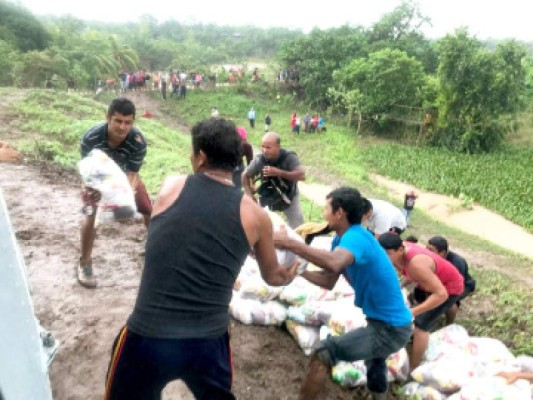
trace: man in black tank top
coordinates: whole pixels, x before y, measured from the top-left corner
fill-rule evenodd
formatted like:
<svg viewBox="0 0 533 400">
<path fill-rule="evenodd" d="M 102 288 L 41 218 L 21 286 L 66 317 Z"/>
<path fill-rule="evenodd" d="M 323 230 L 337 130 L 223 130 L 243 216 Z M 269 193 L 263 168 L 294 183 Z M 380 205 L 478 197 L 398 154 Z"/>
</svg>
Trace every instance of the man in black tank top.
<svg viewBox="0 0 533 400">
<path fill-rule="evenodd" d="M 278 286 L 286 285 L 295 278 L 298 261 L 288 270 L 278 264 L 273 244 L 272 225 L 268 216 L 249 196 L 245 196 L 232 182 L 232 173 L 239 161 L 241 142 L 234 124 L 222 118 L 212 118 L 199 123 L 192 128 L 192 153 L 191 160 L 194 174 L 167 178 L 154 205 L 147 238 L 145 264 L 135 307 L 125 326 L 119 333 L 114 343 L 106 381 L 106 399 L 160 399 L 162 389 L 172 380 L 183 379 L 197 399 L 235 399 L 231 392 L 232 370 L 228 328 L 230 318 L 228 310 L 234 282 L 247 255 L 253 248 L 263 278 L 269 285 Z"/>
</svg>

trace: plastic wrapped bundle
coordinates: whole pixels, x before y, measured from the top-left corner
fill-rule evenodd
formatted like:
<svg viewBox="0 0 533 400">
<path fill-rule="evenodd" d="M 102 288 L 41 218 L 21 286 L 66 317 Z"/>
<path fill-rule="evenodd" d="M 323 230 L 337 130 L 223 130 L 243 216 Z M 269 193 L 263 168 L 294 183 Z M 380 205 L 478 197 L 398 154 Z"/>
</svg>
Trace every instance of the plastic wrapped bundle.
<svg viewBox="0 0 533 400">
<path fill-rule="evenodd" d="M 388 372 L 388 381 L 405 381 L 409 376 L 409 358 L 406 349 L 402 348 L 397 352 L 392 354 L 388 357 L 386 361 Z"/>
<path fill-rule="evenodd" d="M 351 388 L 362 385 L 365 385 L 367 381 L 366 376 L 366 367 L 364 361 L 360 361 L 350 362 L 340 361 L 333 367 L 331 372 L 333 381 L 337 382 L 340 386 L 347 388 Z"/>
<path fill-rule="evenodd" d="M 262 302 L 258 300 L 244 299 L 235 291 L 229 306 L 230 314 L 236 319 L 243 323 L 248 325 L 252 324 L 257 325 L 281 325 L 286 318 L 286 308 L 281 303 L 274 301 Z"/>
<path fill-rule="evenodd" d="M 254 275 L 242 282 L 239 292 L 242 299 L 251 299 L 258 300 L 264 302 L 275 299 L 282 292 L 282 287 L 276 287 L 266 284 L 264 280 L 258 275 Z"/>
<path fill-rule="evenodd" d="M 460 359 L 445 358 L 435 361 L 425 362 L 412 371 L 411 375 L 414 380 L 424 385 L 430 386 L 445 394 L 450 394 L 455 392 L 468 382 L 474 376 L 476 376 L 475 365 L 470 357 L 458 358 Z"/>
<path fill-rule="evenodd" d="M 429 340 L 427 348 L 424 355 L 424 360 L 429 361 L 433 361 L 442 358 L 449 357 L 452 353 L 458 355 L 458 357 L 468 356 L 470 353 L 468 349 L 469 337 L 468 333 L 464 327 L 456 324 L 452 324 L 441 329 L 431 334 Z"/>
<path fill-rule="evenodd" d="M 314 347 L 319 340 L 319 327 L 307 326 L 295 322 L 291 320 L 286 320 L 286 326 L 289 332 L 297 342 L 302 349 L 305 355 L 310 355 L 312 352 Z"/>
<path fill-rule="evenodd" d="M 280 299 L 292 305 L 301 305 L 309 301 L 318 300 L 324 300 L 328 301 L 335 300 L 338 295 L 332 291 L 325 289 L 313 284 L 301 277 L 296 277 L 290 284 L 284 287 L 280 295 Z"/>
<path fill-rule="evenodd" d="M 512 384 L 507 384 L 504 378 L 494 376 L 492 377 L 474 378 L 464 385 L 464 387 L 457 393 L 449 397 L 448 400 L 527 400 L 531 399 L 533 394 L 530 383 L 525 380 L 518 380 Z"/>
<path fill-rule="evenodd" d="M 441 393 L 437 390 L 429 386 L 424 385 L 416 382 L 410 382 L 403 386 L 400 390 L 402 395 L 408 398 L 412 398 L 420 400 L 443 400 L 447 397 Z"/>
<path fill-rule="evenodd" d="M 85 186 L 96 190 L 101 193 L 101 198 L 97 205 L 96 220 L 96 224 L 114 221 L 122 221 L 134 217 L 137 210 L 133 191 L 129 183 L 126 175 L 114 161 L 99 149 L 93 149 L 88 155 L 79 162 L 78 169 Z"/>
<path fill-rule="evenodd" d="M 346 298 L 335 302 L 336 306 L 328 322 L 328 326 L 332 334 L 336 336 L 349 332 L 358 328 L 366 326 L 367 323 L 366 318 L 361 308 L 355 306 L 350 298 Z"/>
<path fill-rule="evenodd" d="M 287 314 L 288 318 L 302 324 L 312 326 L 320 326 L 327 323 L 337 303 L 330 301 L 310 301 L 299 306 L 292 306 L 288 307 Z"/>
</svg>

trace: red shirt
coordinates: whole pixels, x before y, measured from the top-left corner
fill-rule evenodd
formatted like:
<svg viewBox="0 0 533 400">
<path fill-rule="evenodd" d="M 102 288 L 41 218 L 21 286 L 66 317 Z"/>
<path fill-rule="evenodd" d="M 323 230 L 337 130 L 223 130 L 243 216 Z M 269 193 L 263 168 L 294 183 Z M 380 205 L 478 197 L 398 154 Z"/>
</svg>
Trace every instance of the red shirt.
<svg viewBox="0 0 533 400">
<path fill-rule="evenodd" d="M 438 278 L 442 283 L 449 295 L 459 295 L 463 293 L 464 289 L 464 278 L 454 266 L 450 262 L 429 250 L 415 244 L 410 243 L 406 245 L 406 250 L 408 250 L 404 256 L 405 262 L 404 268 L 401 273 L 409 280 L 418 284 L 418 283 L 411 278 L 406 267 L 413 257 L 420 254 L 424 254 L 432 258 L 435 264 L 435 271 L 434 271 Z M 421 290 L 427 291 L 424 287 L 418 285 Z"/>
</svg>

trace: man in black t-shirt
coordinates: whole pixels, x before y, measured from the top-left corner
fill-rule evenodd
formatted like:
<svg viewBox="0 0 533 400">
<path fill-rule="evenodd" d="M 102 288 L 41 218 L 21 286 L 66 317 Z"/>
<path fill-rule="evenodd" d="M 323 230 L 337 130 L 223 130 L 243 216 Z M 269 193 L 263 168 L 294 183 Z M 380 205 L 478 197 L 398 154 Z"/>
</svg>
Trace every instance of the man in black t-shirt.
<svg viewBox="0 0 533 400">
<path fill-rule="evenodd" d="M 255 157 L 242 174 L 242 185 L 246 193 L 253 198 L 256 191 L 252 183 L 256 177 L 260 177 L 263 184 L 267 184 L 276 185 L 277 189 L 272 189 L 284 193 L 279 197 L 289 206 L 281 208 L 269 207 L 274 210 L 282 210 L 287 218 L 290 228 L 296 228 L 304 222 L 299 197 L 297 186 L 297 181 L 305 181 L 305 172 L 296 154 L 281 148 L 281 141 L 279 135 L 274 132 L 269 132 L 262 137 L 262 154 Z M 285 186 L 290 192 L 283 192 Z M 261 194 L 261 186 L 257 191 Z M 261 201 L 262 205 L 270 206 L 269 204 L 265 204 Z"/>
<path fill-rule="evenodd" d="M 427 249 L 436 253 L 451 263 L 460 272 L 464 279 L 464 290 L 457 301 L 446 313 L 446 324 L 448 325 L 453 323 L 458 312 L 461 301 L 463 299 L 470 295 L 475 290 L 476 282 L 471 276 L 468 271 L 468 265 L 465 259 L 461 256 L 449 250 L 447 240 L 441 236 L 435 236 L 428 240 Z"/>
<path fill-rule="evenodd" d="M 106 115 L 106 122 L 93 127 L 83 135 L 80 148 L 81 158 L 85 157 L 94 149 L 99 149 L 105 153 L 124 171 L 133 190 L 138 211 L 143 215 L 145 224 L 147 227 L 152 209 L 152 204 L 148 194 L 139 176 L 139 172 L 146 154 L 146 142 L 141 132 L 133 127 L 135 116 L 135 105 L 127 98 L 118 98 L 111 102 Z M 101 196 L 99 192 L 93 189 L 85 188 L 82 194 L 83 203 L 90 212 L 81 226 L 81 255 L 77 265 L 77 278 L 80 284 L 86 287 L 96 287 L 96 281 L 92 267 L 92 251 L 96 234 L 95 226 L 96 206 Z"/>
</svg>

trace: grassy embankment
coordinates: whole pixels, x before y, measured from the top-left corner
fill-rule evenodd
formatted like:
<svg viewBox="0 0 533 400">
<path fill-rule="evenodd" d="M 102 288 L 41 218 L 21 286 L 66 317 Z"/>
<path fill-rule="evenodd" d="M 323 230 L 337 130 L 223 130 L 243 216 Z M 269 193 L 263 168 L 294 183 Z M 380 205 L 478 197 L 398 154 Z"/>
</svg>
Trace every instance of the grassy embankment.
<svg viewBox="0 0 533 400">
<path fill-rule="evenodd" d="M 252 106 L 257 110 L 256 130 L 249 130 L 249 141 L 257 146 L 263 133 L 263 119 L 266 112 L 271 114 L 273 121 L 272 129 L 280 133 L 285 147 L 296 150 L 309 171 L 309 180 L 333 184 L 345 184 L 354 185 L 370 195 L 386 195 L 367 180 L 366 173 L 381 163 L 388 171 L 397 170 L 411 158 L 421 159 L 427 150 L 384 144 L 376 147 L 365 145 L 365 152 L 360 152 L 360 142 L 349 129 L 329 121 L 327 134 L 321 135 L 309 135 L 302 133 L 298 138 L 289 133 L 289 114 L 294 111 L 303 115 L 307 110 L 294 107 L 290 98 L 278 98 L 265 89 L 247 93 L 245 88 L 230 88 L 209 92 L 190 92 L 185 101 L 169 100 L 160 107 L 192 124 L 210 115 L 211 107 L 218 107 L 222 116 L 232 119 L 239 125 L 247 127 L 246 111 Z M 37 90 L 14 107 L 20 118 L 14 123 L 19 130 L 29 133 L 17 143 L 20 148 L 41 158 L 69 167 L 74 167 L 78 159 L 79 138 L 86 129 L 102 120 L 107 107 L 103 104 L 74 94 L 58 93 Z M 477 269 L 474 264 L 475 277 L 478 281 L 478 293 L 466 302 L 483 306 L 481 310 L 468 310 L 468 305 L 458 319 L 472 334 L 493 336 L 503 341 L 516 353 L 533 354 L 533 343 L 530 336 L 533 326 L 531 307 L 533 296 L 519 285 L 496 271 Z M 187 137 L 155 120 L 138 118 L 136 124 L 146 135 L 150 148 L 142 174 L 151 193 L 155 193 L 164 177 L 176 171 L 186 173 L 190 171 L 189 160 L 190 143 Z M 448 236 L 452 243 L 461 243 L 462 248 L 485 251 L 508 259 L 513 268 L 526 268 L 528 261 L 499 250 L 479 239 L 440 224 L 420 211 L 414 216 L 412 233 L 423 238 L 435 232 Z M 320 220 L 321 209 L 304 200 L 304 211 L 308 220 Z M 456 177 L 467 187 L 473 186 L 480 173 L 474 176 L 465 173 Z M 459 157 L 453 160 L 463 172 L 471 170 L 469 157 Z M 511 156 L 498 169 L 508 169 L 512 175 L 518 170 Z M 401 175 L 405 180 L 419 186 L 414 175 L 408 167 Z M 428 175 L 428 182 L 439 180 L 429 167 L 423 176 Z M 391 149 L 395 149 L 395 157 L 386 156 Z M 433 165 L 432 154 L 426 153 L 430 158 L 429 165 Z"/>
</svg>

